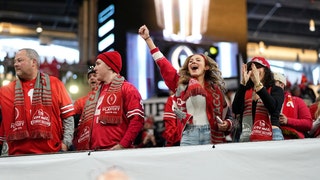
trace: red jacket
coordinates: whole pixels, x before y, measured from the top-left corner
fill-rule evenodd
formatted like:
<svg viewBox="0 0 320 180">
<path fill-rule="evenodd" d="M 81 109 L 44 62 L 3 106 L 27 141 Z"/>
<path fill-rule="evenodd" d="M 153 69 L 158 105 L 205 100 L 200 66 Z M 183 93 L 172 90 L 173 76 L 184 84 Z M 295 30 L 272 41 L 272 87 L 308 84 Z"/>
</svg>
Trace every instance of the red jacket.
<svg viewBox="0 0 320 180">
<path fill-rule="evenodd" d="M 287 139 L 304 138 L 304 134 L 306 134 L 312 127 L 312 118 L 308 107 L 305 102 L 301 98 L 294 96 L 293 97 L 290 93 L 286 92 L 284 101 L 282 109 L 282 113 L 287 117 L 287 124 L 285 125 L 281 125 L 281 129 L 283 130 L 283 134 L 286 140 Z"/>
<path fill-rule="evenodd" d="M 173 103 L 173 95 L 172 95 L 170 96 L 169 96 L 165 105 L 163 116 L 163 118 L 165 129 L 162 135 L 166 140 L 166 146 L 171 146 L 178 145 L 180 142 L 182 134 L 183 128 L 184 128 L 180 120 L 178 119 L 177 119 L 176 115 L 173 111 L 172 105 Z"/>
<path fill-rule="evenodd" d="M 317 110 L 319 102 L 314 102 L 316 103 L 311 104 L 309 108 L 312 118 L 313 122 L 314 121 L 318 118 L 316 116 L 315 118 L 315 113 Z M 318 128 L 315 132 L 313 136 L 314 137 L 320 136 L 320 128 Z"/>
<path fill-rule="evenodd" d="M 215 89 L 215 93 L 221 98 L 217 99 L 213 99 L 212 90 L 206 89 L 208 95 L 206 99 L 207 106 L 206 109 L 209 122 L 211 129 L 211 140 L 213 144 L 226 142 L 225 137 L 225 133 L 229 133 L 232 129 L 233 125 L 230 114 L 225 113 L 228 112 L 227 108 L 227 104 L 223 94 L 221 90 L 217 87 L 212 87 Z M 178 86 L 178 82 L 180 77 L 177 72 L 177 71 L 167 59 L 163 55 L 158 48 L 156 48 L 151 50 L 151 53 L 154 59 L 160 70 L 161 75 L 169 89 L 173 92 L 176 93 Z M 218 130 L 218 126 L 215 117 L 214 109 L 220 109 L 218 110 L 223 120 L 227 120 L 228 126 L 228 132 L 223 132 Z M 178 107 L 181 107 L 186 104 L 184 103 L 181 98 L 185 92 L 181 92 L 181 97 L 173 96 L 174 100 L 178 102 Z M 186 118 L 181 120 L 184 127 L 188 123 L 192 123 L 192 115 L 188 114 Z M 221 105 L 218 107 L 213 106 L 215 100 L 222 102 L 220 103 L 215 103 Z M 227 114 L 230 116 L 224 116 Z"/>
</svg>

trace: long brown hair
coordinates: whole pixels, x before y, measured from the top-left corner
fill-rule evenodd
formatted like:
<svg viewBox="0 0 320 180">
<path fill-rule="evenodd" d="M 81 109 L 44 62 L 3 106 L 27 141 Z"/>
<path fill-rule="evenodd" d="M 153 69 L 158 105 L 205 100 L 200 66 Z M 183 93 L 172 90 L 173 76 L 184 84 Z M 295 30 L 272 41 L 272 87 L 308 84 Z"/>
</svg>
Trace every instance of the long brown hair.
<svg viewBox="0 0 320 180">
<path fill-rule="evenodd" d="M 205 82 L 209 83 L 211 85 L 216 85 L 224 92 L 226 92 L 225 82 L 222 76 L 222 74 L 219 68 L 217 63 L 211 58 L 208 56 L 204 54 L 198 54 L 200 55 L 204 58 L 206 67 L 207 66 L 209 66 L 209 69 L 205 71 L 205 77 L 204 75 Z M 180 78 L 178 84 L 188 85 L 186 84 L 188 84 L 191 77 L 188 67 L 189 62 L 193 55 L 192 55 L 188 57 L 187 58 L 182 66 L 179 71 Z"/>
<path fill-rule="evenodd" d="M 320 114 L 320 101 L 318 101 L 318 107 L 315 113 L 315 119 L 319 118 Z"/>
</svg>

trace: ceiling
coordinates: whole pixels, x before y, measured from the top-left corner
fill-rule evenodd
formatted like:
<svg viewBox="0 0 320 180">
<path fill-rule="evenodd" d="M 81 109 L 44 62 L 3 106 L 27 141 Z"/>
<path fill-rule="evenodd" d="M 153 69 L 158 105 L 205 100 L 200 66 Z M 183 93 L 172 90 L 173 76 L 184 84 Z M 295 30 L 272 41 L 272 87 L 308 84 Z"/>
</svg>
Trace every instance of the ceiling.
<svg viewBox="0 0 320 180">
<path fill-rule="evenodd" d="M 248 35 L 248 41 L 264 41 L 265 45 L 271 44 L 275 45 L 299 47 L 303 48 L 320 49 L 320 0 L 247 0 Z M 309 23 L 310 19 L 314 19 L 316 28 L 314 32 L 309 31 Z"/>
<path fill-rule="evenodd" d="M 0 0 L 0 23 L 9 23 L 13 24 L 10 27 L 14 26 L 23 27 L 24 31 L 31 36 L 37 36 L 34 31 L 39 24 L 47 34 L 50 34 L 51 41 L 56 44 L 71 46 L 77 47 L 76 39 L 78 30 L 78 20 L 79 6 L 82 0 Z M 42 35 L 46 35 L 44 32 Z M 7 33 L 3 33 L 4 35 Z"/>
<path fill-rule="evenodd" d="M 320 49 L 320 0 L 247 0 L 248 36 L 248 41 L 253 42 L 263 41 L 267 45 L 271 44 L 274 45 L 299 47 L 303 48 Z M 78 8 L 82 0 L 0 0 L 0 22 L 10 22 L 17 25 L 25 26 L 31 29 L 35 29 L 37 25 L 41 25 L 44 29 L 52 32 L 56 31 L 64 33 L 72 33 L 76 34 L 78 31 Z M 316 31 L 313 32 L 309 31 L 309 21 L 312 17 L 315 21 L 316 27 Z"/>
</svg>

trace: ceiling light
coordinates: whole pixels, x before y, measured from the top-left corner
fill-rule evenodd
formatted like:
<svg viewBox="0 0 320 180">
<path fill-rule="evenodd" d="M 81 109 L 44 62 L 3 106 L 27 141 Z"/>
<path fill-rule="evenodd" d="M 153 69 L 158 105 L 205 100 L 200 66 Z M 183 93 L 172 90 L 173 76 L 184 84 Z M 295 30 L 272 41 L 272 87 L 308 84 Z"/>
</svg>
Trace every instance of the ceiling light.
<svg viewBox="0 0 320 180">
<path fill-rule="evenodd" d="M 189 42 L 201 40 L 202 34 L 206 32 L 207 28 L 207 24 L 209 12 L 209 8 L 210 0 L 154 0 L 155 4 L 157 23 L 163 29 L 163 33 L 164 39 L 170 40 L 183 41 L 189 41 Z"/>
<path fill-rule="evenodd" d="M 265 45 L 263 41 L 260 41 L 259 44 L 259 52 L 260 54 L 264 53 L 265 49 Z"/>
<path fill-rule="evenodd" d="M 43 30 L 42 26 L 41 28 L 41 23 L 38 23 L 38 25 L 36 29 L 36 30 L 37 33 L 41 33 Z"/>
<path fill-rule="evenodd" d="M 315 31 L 315 23 L 313 19 L 310 19 L 309 26 L 309 30 L 313 32 Z"/>
</svg>

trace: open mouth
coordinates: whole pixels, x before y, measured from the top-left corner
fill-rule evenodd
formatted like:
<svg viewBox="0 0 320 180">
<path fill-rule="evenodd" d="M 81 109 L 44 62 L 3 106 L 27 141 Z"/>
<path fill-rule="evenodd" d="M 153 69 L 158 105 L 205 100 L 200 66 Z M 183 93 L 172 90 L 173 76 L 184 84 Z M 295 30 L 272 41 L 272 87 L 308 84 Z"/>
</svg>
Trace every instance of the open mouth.
<svg viewBox="0 0 320 180">
<path fill-rule="evenodd" d="M 192 66 L 191 69 L 193 70 L 197 70 L 198 68 L 198 66 Z"/>
</svg>

